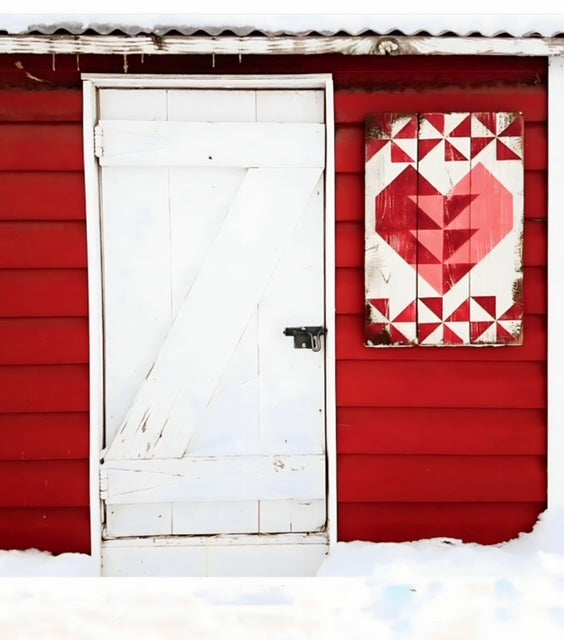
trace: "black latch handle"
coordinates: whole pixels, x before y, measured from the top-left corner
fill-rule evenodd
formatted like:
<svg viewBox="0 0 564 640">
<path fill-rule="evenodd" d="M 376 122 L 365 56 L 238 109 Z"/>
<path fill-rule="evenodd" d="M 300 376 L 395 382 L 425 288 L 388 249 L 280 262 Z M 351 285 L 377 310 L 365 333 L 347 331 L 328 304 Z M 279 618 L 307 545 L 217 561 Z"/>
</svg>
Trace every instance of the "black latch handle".
<svg viewBox="0 0 564 640">
<path fill-rule="evenodd" d="M 304 326 L 300 327 L 288 327 L 284 329 L 283 334 L 294 338 L 294 348 L 303 349 L 310 349 L 315 352 L 321 351 L 321 336 L 326 334 L 326 328 L 322 326 Z"/>
</svg>

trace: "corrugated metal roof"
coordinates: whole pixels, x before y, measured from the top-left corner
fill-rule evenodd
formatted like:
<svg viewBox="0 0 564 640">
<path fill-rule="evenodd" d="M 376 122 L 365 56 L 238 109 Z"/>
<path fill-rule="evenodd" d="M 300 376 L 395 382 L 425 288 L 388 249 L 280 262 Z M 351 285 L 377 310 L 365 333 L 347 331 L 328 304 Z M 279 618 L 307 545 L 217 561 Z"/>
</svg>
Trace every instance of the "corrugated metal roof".
<svg viewBox="0 0 564 640">
<path fill-rule="evenodd" d="M 551 38 L 564 36 L 564 14 L 396 14 L 185 14 L 53 14 L 0 14 L 0 32 L 9 35 L 154 35 L 162 37 L 167 35 L 206 36 L 216 37 L 225 36 L 248 36 L 285 37 L 314 35 L 321 36 L 398 35 L 410 36 L 513 37 L 517 38 L 542 37 Z"/>
</svg>

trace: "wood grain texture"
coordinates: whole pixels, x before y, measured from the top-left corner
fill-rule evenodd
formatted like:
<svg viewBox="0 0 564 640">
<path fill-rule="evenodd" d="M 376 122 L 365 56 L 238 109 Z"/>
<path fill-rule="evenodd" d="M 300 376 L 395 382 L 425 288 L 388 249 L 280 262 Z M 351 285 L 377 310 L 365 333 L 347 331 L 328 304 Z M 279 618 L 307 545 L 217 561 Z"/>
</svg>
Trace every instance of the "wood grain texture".
<svg viewBox="0 0 564 640">
<path fill-rule="evenodd" d="M 66 413 L 6 413 L 0 414 L 0 433 L 3 444 L 0 454 L 0 460 L 45 460 L 76 459 L 87 460 L 89 456 L 89 417 L 87 412 L 70 412 Z"/>
<path fill-rule="evenodd" d="M 442 455 L 384 455 L 378 456 L 362 454 L 355 455 L 341 454 L 338 458 L 338 502 L 453 502 L 457 503 L 474 502 L 544 502 L 546 498 L 546 461 L 544 456 L 464 456 Z"/>
<path fill-rule="evenodd" d="M 338 510 L 338 523 L 339 539 L 343 541 L 366 540 L 377 542 L 401 542 L 438 537 L 458 539 L 468 543 L 476 543 L 489 545 L 507 541 L 517 536 L 519 532 L 530 532 L 547 504 L 541 502 L 445 503 L 340 503 Z"/>
<path fill-rule="evenodd" d="M 469 456 L 482 455 L 545 455 L 547 451 L 546 411 L 542 409 L 476 409 L 472 411 L 462 408 L 437 408 L 339 407 L 337 414 L 337 449 L 340 454 L 411 455 L 433 454 Z"/>
</svg>

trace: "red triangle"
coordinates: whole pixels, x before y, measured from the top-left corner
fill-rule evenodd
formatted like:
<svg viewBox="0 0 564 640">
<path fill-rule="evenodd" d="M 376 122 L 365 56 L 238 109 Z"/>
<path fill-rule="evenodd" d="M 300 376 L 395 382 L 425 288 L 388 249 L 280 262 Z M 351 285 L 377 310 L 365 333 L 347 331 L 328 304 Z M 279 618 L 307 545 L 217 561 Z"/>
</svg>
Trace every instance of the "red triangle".
<svg viewBox="0 0 564 640">
<path fill-rule="evenodd" d="M 396 317 L 393 320 L 393 322 L 416 322 L 416 301 L 414 300 Z"/>
<path fill-rule="evenodd" d="M 443 289 L 442 294 L 448 291 L 470 271 L 474 265 L 463 263 L 456 263 L 452 264 L 443 264 Z"/>
<path fill-rule="evenodd" d="M 411 265 L 415 265 L 417 262 L 417 243 L 416 239 L 412 233 L 408 231 L 404 232 L 400 231 L 379 231 L 380 235 L 391 248 L 402 257 L 404 261 Z"/>
<path fill-rule="evenodd" d="M 376 230 L 403 230 L 416 229 L 417 211 L 416 202 L 409 196 L 416 196 L 418 188 L 418 172 L 410 164 L 388 185 L 375 197 L 376 217 Z"/>
<path fill-rule="evenodd" d="M 417 189 L 416 193 L 419 195 L 429 196 L 430 195 L 442 195 L 436 188 L 411 166 L 407 169 L 412 169 L 418 177 L 417 185 Z"/>
<path fill-rule="evenodd" d="M 515 118 L 506 128 L 499 132 L 499 136 L 510 136 L 521 137 L 523 134 L 523 120 L 521 115 L 517 114 Z"/>
<path fill-rule="evenodd" d="M 409 139 L 416 139 L 418 134 L 418 121 L 416 116 L 413 116 L 399 132 L 394 135 L 394 138 Z"/>
<path fill-rule="evenodd" d="M 424 341 L 435 329 L 441 325 L 441 323 L 419 323 L 418 326 L 418 337 L 420 342 Z"/>
<path fill-rule="evenodd" d="M 417 209 L 417 229 L 432 230 L 441 230 L 441 227 L 429 216 L 419 207 Z"/>
<path fill-rule="evenodd" d="M 385 298 L 380 299 L 369 299 L 368 302 L 383 316 L 387 319 L 389 319 L 389 299 Z"/>
<path fill-rule="evenodd" d="M 402 148 L 392 142 L 391 153 L 391 162 L 414 162 L 414 159 L 409 156 Z"/>
<path fill-rule="evenodd" d="M 468 159 L 456 148 L 447 140 L 445 143 L 445 161 L 467 161 Z"/>
<path fill-rule="evenodd" d="M 419 159 L 423 158 L 442 141 L 441 137 L 436 139 L 419 139 Z"/>
<path fill-rule="evenodd" d="M 495 135 L 497 132 L 497 120 L 495 112 L 483 112 L 474 114 L 477 119 L 488 129 Z"/>
<path fill-rule="evenodd" d="M 470 206 L 471 202 L 477 197 L 477 194 L 466 194 L 462 195 L 453 195 L 444 198 L 444 227 L 448 226 L 454 219 Z"/>
<path fill-rule="evenodd" d="M 423 118 L 435 128 L 440 134 L 444 135 L 445 131 L 445 114 L 441 113 L 430 113 L 428 114 L 424 114 Z"/>
<path fill-rule="evenodd" d="M 460 344 L 464 344 L 464 340 L 459 336 L 451 329 L 446 325 L 444 327 L 444 336 L 443 338 L 444 344 L 451 344 L 455 345 Z"/>
<path fill-rule="evenodd" d="M 470 304 L 469 300 L 465 300 L 447 319 L 447 322 L 468 322 L 470 319 Z"/>
<path fill-rule="evenodd" d="M 498 138 L 496 145 L 496 156 L 497 160 L 515 160 L 515 159 L 519 160 L 522 158 L 512 150 L 500 140 Z"/>
<path fill-rule="evenodd" d="M 418 265 L 423 264 L 441 264 L 442 261 L 438 258 L 422 244 L 418 240 L 417 245 L 417 260 L 416 262 Z"/>
<path fill-rule="evenodd" d="M 485 148 L 488 144 L 492 142 L 495 138 L 472 138 L 471 143 L 471 156 L 474 157 Z"/>
<path fill-rule="evenodd" d="M 522 299 L 513 304 L 505 313 L 504 312 L 498 320 L 504 321 L 507 320 L 521 320 L 523 316 L 524 307 Z"/>
<path fill-rule="evenodd" d="M 469 114 L 463 121 L 452 130 L 449 136 L 456 137 L 471 137 L 471 118 Z"/>
<path fill-rule="evenodd" d="M 390 344 L 391 342 L 389 331 L 389 324 L 385 323 L 371 323 L 367 325 L 365 335 L 367 341 L 373 344 Z"/>
<path fill-rule="evenodd" d="M 438 297 L 436 298 L 420 298 L 420 301 L 426 305 L 437 317 L 438 319 L 442 319 L 443 311 L 443 297 Z"/>
<path fill-rule="evenodd" d="M 390 328 L 391 342 L 394 344 L 409 344 L 410 342 L 405 335 L 402 334 L 395 326 L 391 325 Z"/>
<path fill-rule="evenodd" d="M 484 322 L 470 322 L 470 330 L 471 342 L 475 342 L 478 341 L 480 336 L 491 327 L 495 323 L 486 321 Z"/>
<path fill-rule="evenodd" d="M 472 296 L 472 300 L 473 300 L 483 308 L 492 318 L 496 318 L 496 296 Z"/>
<path fill-rule="evenodd" d="M 369 160 L 381 150 L 384 146 L 390 142 L 389 140 L 383 140 L 368 140 L 366 144 L 365 151 L 365 161 Z"/>
<path fill-rule="evenodd" d="M 516 337 L 508 331 L 502 326 L 498 323 L 496 323 L 496 343 L 513 343 L 517 341 Z"/>
<path fill-rule="evenodd" d="M 447 229 L 444 231 L 443 250 L 443 259 L 445 260 L 449 258 L 473 236 L 478 230 L 476 229 Z M 469 251 L 467 256 L 469 259 Z"/>
</svg>

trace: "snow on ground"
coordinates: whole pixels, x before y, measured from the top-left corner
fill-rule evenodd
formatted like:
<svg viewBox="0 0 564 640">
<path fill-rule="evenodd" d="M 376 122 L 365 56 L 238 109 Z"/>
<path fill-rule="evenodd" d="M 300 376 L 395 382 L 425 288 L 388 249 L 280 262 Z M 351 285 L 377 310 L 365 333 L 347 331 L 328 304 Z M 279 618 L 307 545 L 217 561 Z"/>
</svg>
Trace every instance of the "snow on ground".
<svg viewBox="0 0 564 640">
<path fill-rule="evenodd" d="M 34 551 L 0 551 L 0 637 L 11 640 L 46 639 L 90 640 L 95 638 L 154 639 L 199 638 L 291 640 L 357 640 L 487 640 L 524 639 L 561 640 L 564 636 L 564 511 L 544 514 L 532 533 L 505 544 L 489 547 L 442 539 L 399 544 L 338 543 L 314 578 L 229 579 L 151 578 L 98 578 L 92 558 L 79 554 L 51 555 Z"/>
</svg>

